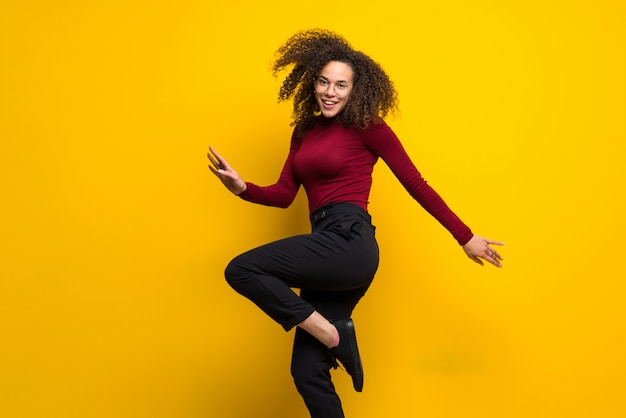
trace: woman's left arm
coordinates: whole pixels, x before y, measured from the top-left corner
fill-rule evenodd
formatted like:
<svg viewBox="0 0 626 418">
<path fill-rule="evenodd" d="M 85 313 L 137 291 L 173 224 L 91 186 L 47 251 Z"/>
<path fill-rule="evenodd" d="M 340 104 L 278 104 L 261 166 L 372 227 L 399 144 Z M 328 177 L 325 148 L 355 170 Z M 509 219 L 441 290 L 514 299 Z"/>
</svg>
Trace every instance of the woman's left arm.
<svg viewBox="0 0 626 418">
<path fill-rule="evenodd" d="M 421 175 L 413 163 L 395 134 L 385 122 L 371 126 L 364 138 L 367 146 L 385 161 L 410 194 L 451 233 L 463 248 L 468 257 L 480 265 L 484 265 L 484 260 L 500 268 L 503 259 L 498 252 L 492 249 L 489 245 L 505 245 L 501 242 L 486 239 L 474 234 L 448 206 L 438 193 L 431 187 Z"/>
<path fill-rule="evenodd" d="M 486 239 L 476 235 L 474 235 L 467 243 L 462 246 L 468 257 L 480 265 L 484 265 L 483 260 L 487 261 L 497 267 L 502 267 L 503 257 L 489 245 L 505 246 L 503 242 Z"/>
</svg>

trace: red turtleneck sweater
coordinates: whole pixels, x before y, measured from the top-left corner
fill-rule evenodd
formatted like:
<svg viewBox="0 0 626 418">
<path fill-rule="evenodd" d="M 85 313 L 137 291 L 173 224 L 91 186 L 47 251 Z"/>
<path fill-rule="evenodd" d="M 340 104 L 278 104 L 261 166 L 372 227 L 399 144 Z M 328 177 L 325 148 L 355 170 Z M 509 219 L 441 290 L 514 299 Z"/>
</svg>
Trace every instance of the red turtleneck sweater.
<svg viewBox="0 0 626 418">
<path fill-rule="evenodd" d="M 288 207 L 294 200 L 300 185 L 304 186 L 309 202 L 309 210 L 312 211 L 328 203 L 347 202 L 355 204 L 366 210 L 372 182 L 373 168 L 379 157 L 383 159 L 412 197 L 444 226 L 462 246 L 474 236 L 470 229 L 454 214 L 435 190 L 430 187 L 413 164 L 396 135 L 384 121 L 373 123 L 365 130 L 361 131 L 354 128 L 344 128 L 343 124 L 331 119 L 320 117 L 317 124 L 301 138 L 292 135 L 290 151 L 277 183 L 263 187 L 248 182 L 246 191 L 239 196 L 245 200 L 269 206 Z"/>
</svg>

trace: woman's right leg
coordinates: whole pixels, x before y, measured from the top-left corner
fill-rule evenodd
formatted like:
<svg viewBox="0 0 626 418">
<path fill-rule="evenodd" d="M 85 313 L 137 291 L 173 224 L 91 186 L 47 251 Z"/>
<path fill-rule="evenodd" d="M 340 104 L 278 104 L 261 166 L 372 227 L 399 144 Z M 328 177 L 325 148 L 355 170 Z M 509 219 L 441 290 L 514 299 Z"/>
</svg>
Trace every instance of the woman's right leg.
<svg viewBox="0 0 626 418">
<path fill-rule="evenodd" d="M 327 349 L 316 339 L 301 328 L 297 328 L 295 334 L 291 367 L 291 372 L 295 385 L 303 400 L 312 418 L 344 418 L 342 404 L 331 379 L 330 369 L 334 366 L 334 362 Z"/>
<path fill-rule="evenodd" d="M 370 283 L 378 265 L 378 249 L 370 226 L 356 229 L 353 235 L 348 238 L 336 233 L 324 231 L 317 233 L 299 235 L 270 243 L 241 254 L 231 261 L 225 271 L 227 281 L 235 290 L 252 301 L 287 331 L 311 317 L 315 310 L 311 304 L 296 294 L 291 288 L 307 289 L 311 291 L 338 292 L 360 288 Z"/>
<path fill-rule="evenodd" d="M 331 380 L 330 369 L 336 366 L 336 362 L 329 353 L 328 349 L 319 341 L 299 327 L 295 334 L 292 358 L 291 371 L 295 384 L 305 403 L 312 418 L 343 418 L 344 416 L 340 399 Z M 339 292 L 316 292 L 303 290 L 301 294 L 302 298 L 310 302 L 313 307 L 325 317 L 332 321 L 350 318 L 353 309 L 367 289 L 368 285 L 357 289 Z"/>
</svg>

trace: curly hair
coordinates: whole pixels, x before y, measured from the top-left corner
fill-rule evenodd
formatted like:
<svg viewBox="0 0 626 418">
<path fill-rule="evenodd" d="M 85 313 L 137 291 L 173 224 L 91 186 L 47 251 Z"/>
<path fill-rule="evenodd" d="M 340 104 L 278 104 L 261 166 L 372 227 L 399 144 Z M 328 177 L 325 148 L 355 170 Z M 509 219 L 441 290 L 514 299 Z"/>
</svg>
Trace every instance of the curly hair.
<svg viewBox="0 0 626 418">
<path fill-rule="evenodd" d="M 273 67 L 273 76 L 291 66 L 291 70 L 283 82 L 278 95 L 278 102 L 293 99 L 293 120 L 291 125 L 296 127 L 299 137 L 314 126 L 316 117 L 320 112 L 314 93 L 313 85 L 322 69 L 331 61 L 337 61 L 349 65 L 353 72 L 353 85 L 347 104 L 337 117 L 346 127 L 353 126 L 364 130 L 369 124 L 396 112 L 398 105 L 397 93 L 392 82 L 379 64 L 363 53 L 355 50 L 351 46 L 344 38 L 330 31 L 321 29 L 314 29 L 297 33 L 287 40 L 277 51 L 277 57 Z"/>
</svg>

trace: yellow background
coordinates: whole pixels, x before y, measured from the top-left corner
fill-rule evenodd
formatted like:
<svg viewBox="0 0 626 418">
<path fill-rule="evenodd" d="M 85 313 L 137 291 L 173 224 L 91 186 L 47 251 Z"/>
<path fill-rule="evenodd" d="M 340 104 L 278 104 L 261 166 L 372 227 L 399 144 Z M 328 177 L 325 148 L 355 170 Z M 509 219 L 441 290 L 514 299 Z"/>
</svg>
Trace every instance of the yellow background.
<svg viewBox="0 0 626 418">
<path fill-rule="evenodd" d="M 337 31 L 384 66 L 400 91 L 401 115 L 389 121 L 426 178 L 478 235 L 506 241 L 504 269 L 481 268 L 468 260 L 449 234 L 412 200 L 382 163 L 376 167 L 371 207 L 383 257 L 375 283 L 354 313 L 366 374 L 364 393 L 355 393 L 344 371 L 333 372 L 348 417 L 508 418 L 515 417 L 625 417 L 624 215 L 626 75 L 626 12 L 622 1 L 353 1 L 316 3 L 288 1 L 3 1 L 0 8 L 0 413 L 2 417 L 230 418 L 295 418 L 308 416 L 288 374 L 292 333 L 286 333 L 224 283 L 223 268 L 234 255 L 266 241 L 309 230 L 303 193 L 287 211 L 253 205 L 231 196 L 208 171 L 205 153 L 213 144 L 247 180 L 266 185 L 276 180 L 287 151 L 291 105 L 275 103 L 279 82 L 269 72 L 274 51 L 294 32 L 317 26 Z"/>
</svg>

